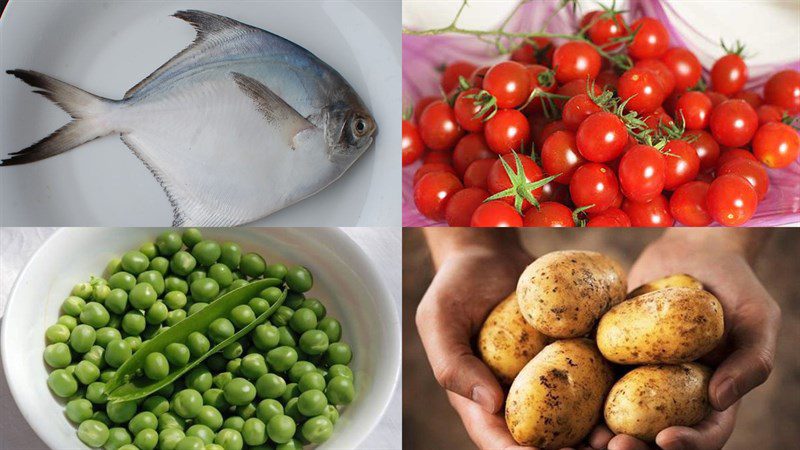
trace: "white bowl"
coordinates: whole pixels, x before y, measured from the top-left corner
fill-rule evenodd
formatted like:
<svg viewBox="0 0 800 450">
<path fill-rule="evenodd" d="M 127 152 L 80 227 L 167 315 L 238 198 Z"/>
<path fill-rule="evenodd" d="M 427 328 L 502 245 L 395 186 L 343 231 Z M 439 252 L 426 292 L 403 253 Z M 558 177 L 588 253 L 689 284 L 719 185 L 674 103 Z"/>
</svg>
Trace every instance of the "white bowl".
<svg viewBox="0 0 800 450">
<path fill-rule="evenodd" d="M 245 251 L 257 251 L 269 261 L 306 265 L 314 275 L 314 286 L 308 295 L 320 298 L 328 308 L 328 312 L 342 323 L 344 340 L 352 346 L 354 357 L 351 367 L 356 375 L 357 396 L 353 402 L 345 408 L 330 440 L 319 447 L 326 449 L 353 449 L 368 435 L 383 415 L 398 381 L 400 362 L 400 326 L 391 295 L 370 261 L 357 245 L 339 230 L 319 228 L 266 228 L 262 229 L 204 229 L 203 237 L 239 242 Z M 74 284 L 88 280 L 89 275 L 101 275 L 108 260 L 153 239 L 160 230 L 143 228 L 73 228 L 59 230 L 43 244 L 24 268 L 11 291 L 2 325 L 2 355 L 5 373 L 13 396 L 24 417 L 43 441 L 54 449 L 86 449 L 76 436 L 75 426 L 64 416 L 64 403 L 51 393 L 47 385 L 48 370 L 42 356 L 45 345 L 44 331 L 58 319 L 60 306 Z"/>
</svg>

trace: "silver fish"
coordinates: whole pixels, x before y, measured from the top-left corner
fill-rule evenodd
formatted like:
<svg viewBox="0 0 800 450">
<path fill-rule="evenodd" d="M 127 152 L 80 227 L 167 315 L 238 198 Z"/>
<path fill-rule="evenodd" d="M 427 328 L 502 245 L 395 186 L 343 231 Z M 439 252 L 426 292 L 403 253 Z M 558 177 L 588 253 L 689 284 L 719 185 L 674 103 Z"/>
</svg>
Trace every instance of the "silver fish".
<svg viewBox="0 0 800 450">
<path fill-rule="evenodd" d="M 29 163 L 54 156 L 104 135 L 119 134 L 123 142 L 142 160 L 163 187 L 174 211 L 174 225 L 230 226 L 253 221 L 317 193 L 341 176 L 372 143 L 378 126 L 356 92 L 339 73 L 305 49 L 277 35 L 222 16 L 200 11 L 179 11 L 174 16 L 194 25 L 197 35 L 193 43 L 131 89 L 119 100 L 102 98 L 38 72 L 26 70 L 8 70 L 66 111 L 74 120 L 41 141 L 0 162 L 4 166 Z"/>
</svg>

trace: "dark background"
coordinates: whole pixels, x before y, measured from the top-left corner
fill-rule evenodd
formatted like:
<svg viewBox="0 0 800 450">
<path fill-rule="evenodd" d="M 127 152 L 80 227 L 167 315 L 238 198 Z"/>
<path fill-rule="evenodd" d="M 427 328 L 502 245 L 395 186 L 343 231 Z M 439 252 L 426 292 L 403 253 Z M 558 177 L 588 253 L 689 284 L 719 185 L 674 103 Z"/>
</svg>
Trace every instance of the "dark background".
<svg viewBox="0 0 800 450">
<path fill-rule="evenodd" d="M 754 267 L 756 273 L 781 307 L 783 318 L 774 370 L 768 381 L 745 397 L 739 410 L 736 428 L 725 449 L 736 450 L 799 448 L 800 436 L 800 320 L 800 230 L 775 230 Z M 432 266 L 421 229 L 405 228 L 403 235 L 403 441 L 405 449 L 475 449 L 455 412 L 450 406 L 443 391 L 436 382 L 428 363 L 414 323 L 416 308 L 433 276 Z M 603 252 L 619 261 L 627 270 L 644 247 L 662 233 L 657 230 L 635 229 L 530 229 L 522 232 L 524 246 L 535 255 L 563 249 L 583 249 Z"/>
</svg>

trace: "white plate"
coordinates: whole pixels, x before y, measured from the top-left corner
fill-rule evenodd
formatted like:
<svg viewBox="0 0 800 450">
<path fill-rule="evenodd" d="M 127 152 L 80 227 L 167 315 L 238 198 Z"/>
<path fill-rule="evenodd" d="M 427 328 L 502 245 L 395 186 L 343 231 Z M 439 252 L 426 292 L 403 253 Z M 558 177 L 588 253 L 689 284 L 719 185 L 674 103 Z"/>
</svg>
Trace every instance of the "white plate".
<svg viewBox="0 0 800 450">
<path fill-rule="evenodd" d="M 315 228 L 297 229 L 271 228 L 267 229 L 205 229 L 204 236 L 220 240 L 232 240 L 240 243 L 245 251 L 258 251 L 268 260 L 307 265 L 314 274 L 315 284 L 309 294 L 324 301 L 330 314 L 342 322 L 344 340 L 353 348 L 354 357 L 351 367 L 356 375 L 357 397 L 342 412 L 331 439 L 320 447 L 326 449 L 355 449 L 381 419 L 398 381 L 400 362 L 400 325 L 392 298 L 376 270 L 361 249 L 341 231 Z M 101 274 L 108 260 L 155 237 L 156 230 L 140 229 L 75 228 L 60 230 L 45 242 L 22 271 L 11 293 L 3 320 L 1 350 L 5 372 L 11 392 L 24 417 L 43 441 L 53 449 L 81 449 L 86 448 L 77 438 L 75 428 L 64 415 L 64 404 L 49 391 L 46 383 L 48 372 L 42 359 L 45 329 L 57 320 L 61 303 L 75 283 L 85 281 L 90 274 Z"/>
<path fill-rule="evenodd" d="M 11 0 L 0 20 L 0 156 L 25 148 L 68 122 L 68 115 L 19 80 L 3 72 L 20 67 L 45 73 L 104 97 L 117 98 L 190 43 L 195 36 L 192 27 L 170 15 L 179 10 L 195 8 L 225 15 L 280 35 L 308 49 L 341 73 L 354 87 L 373 113 L 380 129 L 374 146 L 339 180 L 319 194 L 254 223 L 271 226 L 387 226 L 400 224 L 400 176 L 399 165 L 400 119 L 400 2 L 362 2 L 353 0 L 293 1 L 107 1 L 101 2 Z M 131 226 L 170 226 L 173 214 L 164 192 L 147 169 L 116 136 L 109 136 L 83 145 L 64 154 L 32 164 L 0 168 L 0 225 Z"/>
</svg>

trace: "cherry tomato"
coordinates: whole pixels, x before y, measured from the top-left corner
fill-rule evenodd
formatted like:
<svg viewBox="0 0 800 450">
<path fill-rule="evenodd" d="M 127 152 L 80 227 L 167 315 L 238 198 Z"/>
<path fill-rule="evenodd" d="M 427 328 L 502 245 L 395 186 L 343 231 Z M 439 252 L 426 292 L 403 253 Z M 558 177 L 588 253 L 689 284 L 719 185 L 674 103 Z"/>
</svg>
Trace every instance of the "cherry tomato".
<svg viewBox="0 0 800 450">
<path fill-rule="evenodd" d="M 593 11 L 584 15 L 580 24 L 581 29 L 588 27 L 586 34 L 589 39 L 604 50 L 608 51 L 612 51 L 620 48 L 622 44 L 613 42 L 613 40 L 624 37 L 627 33 L 623 18 L 618 13 L 611 14 L 600 11 Z"/>
<path fill-rule="evenodd" d="M 708 90 L 705 93 L 709 98 L 712 102 L 712 105 L 715 107 L 729 99 L 728 97 L 718 92 Z"/>
<path fill-rule="evenodd" d="M 481 159 L 492 158 L 496 155 L 490 150 L 482 133 L 470 133 L 460 139 L 453 152 L 452 158 L 453 166 L 457 174 L 462 177 L 470 164 L 475 161 Z"/>
<path fill-rule="evenodd" d="M 589 88 L 592 84 L 591 80 L 581 79 L 583 80 L 574 80 L 560 86 L 556 89 L 556 94 L 568 97 L 573 97 L 580 94 L 586 94 Z M 560 99 L 553 100 L 559 108 L 563 108 L 566 100 Z M 594 87 L 594 93 L 597 95 L 603 94 L 601 89 L 595 82 Z"/>
<path fill-rule="evenodd" d="M 419 131 L 423 141 L 428 148 L 434 151 L 450 150 L 458 141 L 463 134 L 463 131 L 456 121 L 453 109 L 445 102 L 441 100 L 437 100 L 426 107 L 420 118 Z"/>
<path fill-rule="evenodd" d="M 635 145 L 625 152 L 621 159 L 618 170 L 620 186 L 625 197 L 638 202 L 646 202 L 661 194 L 664 188 L 666 175 L 666 165 L 663 155 L 654 147 L 639 144 Z"/>
<path fill-rule="evenodd" d="M 590 218 L 586 224 L 587 227 L 631 227 L 631 220 L 625 212 L 616 207 L 611 207 L 601 213 Z"/>
<path fill-rule="evenodd" d="M 784 110 L 779 107 L 772 105 L 762 105 L 756 110 L 759 121 L 759 126 L 772 122 L 781 122 L 784 114 Z"/>
<path fill-rule="evenodd" d="M 581 155 L 589 161 L 598 162 L 606 162 L 616 159 L 622 152 L 628 140 L 628 134 L 625 125 L 616 115 L 606 112 L 598 112 L 585 119 L 579 127 L 576 136 L 576 142 Z"/>
<path fill-rule="evenodd" d="M 616 175 L 611 168 L 603 164 L 593 163 L 586 163 L 576 169 L 570 182 L 570 193 L 574 204 L 579 207 L 594 205 L 592 210 L 598 213 L 603 211 L 614 205 L 616 199 L 619 192 L 619 186 Z"/>
<path fill-rule="evenodd" d="M 648 70 L 656 74 L 665 96 L 671 94 L 675 88 L 676 83 L 675 76 L 669 68 L 659 59 L 642 59 L 644 60 L 637 61 L 633 67 L 635 69 Z"/>
<path fill-rule="evenodd" d="M 418 168 L 414 175 L 413 182 L 414 186 L 419 182 L 421 178 L 430 173 L 437 172 L 447 172 L 452 174 L 456 173 L 454 169 L 450 164 L 442 163 L 431 163 L 427 164 L 424 164 Z"/>
<path fill-rule="evenodd" d="M 441 84 L 442 90 L 447 93 L 459 86 L 459 77 L 464 77 L 465 79 L 469 79 L 470 75 L 475 71 L 476 67 L 474 64 L 464 61 L 454 61 L 446 66 L 442 75 Z"/>
<path fill-rule="evenodd" d="M 480 204 L 472 216 L 470 225 L 473 227 L 521 227 L 523 224 L 523 219 L 513 207 L 502 201 L 492 201 Z"/>
<path fill-rule="evenodd" d="M 734 100 L 725 101 L 713 109 L 710 121 L 710 129 L 713 136 L 719 144 L 730 147 L 741 147 L 749 143 L 754 136 L 758 127 L 758 118 L 755 111 L 748 103 L 743 100 Z"/>
<path fill-rule="evenodd" d="M 540 200 L 543 202 L 557 202 L 568 206 L 572 204 L 569 193 L 569 189 L 567 185 L 563 185 L 552 181 L 542 186 L 542 195 Z"/>
<path fill-rule="evenodd" d="M 644 119 L 645 124 L 650 128 L 655 130 L 659 128 L 659 124 L 664 124 L 670 126 L 674 124 L 674 120 L 666 112 L 663 107 L 659 107 Z"/>
<path fill-rule="evenodd" d="M 788 111 L 789 114 L 796 115 L 800 112 L 800 71 L 792 70 L 786 70 L 774 74 L 767 82 L 764 89 L 765 103 L 777 106 Z"/>
<path fill-rule="evenodd" d="M 554 181 L 563 184 L 568 185 L 575 170 L 586 161 L 578 152 L 574 133 L 567 131 L 556 131 L 549 137 L 545 141 L 541 151 L 541 156 L 542 166 L 545 172 L 549 175 L 554 175 L 561 174 Z"/>
<path fill-rule="evenodd" d="M 630 218 L 632 227 L 671 227 L 674 223 L 674 219 L 669 210 L 669 205 L 667 200 L 662 194 L 647 202 L 637 202 L 627 199 L 623 202 L 622 209 Z"/>
<path fill-rule="evenodd" d="M 798 159 L 800 155 L 800 137 L 794 129 L 788 125 L 781 123 L 767 123 L 758 130 L 753 141 L 753 150 L 755 157 L 768 167 L 780 169 L 788 166 Z"/>
<path fill-rule="evenodd" d="M 538 65 L 529 65 L 525 67 L 529 77 L 529 82 L 531 93 L 537 89 L 543 92 L 553 92 L 557 87 L 554 74 L 551 70 L 544 66 Z M 533 98 L 523 111 L 527 114 L 532 114 L 542 112 L 542 106 L 543 98 Z"/>
<path fill-rule="evenodd" d="M 416 126 L 408 120 L 402 120 L 402 165 L 405 166 L 409 165 L 419 159 L 424 151 L 424 145 Z"/>
<path fill-rule="evenodd" d="M 513 61 L 503 61 L 491 67 L 486 74 L 483 81 L 483 89 L 487 91 L 495 97 L 498 108 L 514 108 L 525 102 L 531 91 L 529 77 L 525 67 L 521 64 Z"/>
<path fill-rule="evenodd" d="M 632 58 L 637 59 L 659 58 L 666 52 L 669 46 L 669 35 L 666 29 L 661 22 L 656 19 L 645 17 L 634 22 L 630 27 L 633 32 L 636 32 L 636 35 L 628 47 L 628 53 Z"/>
<path fill-rule="evenodd" d="M 664 189 L 669 190 L 674 190 L 678 187 L 696 178 L 700 168 L 700 159 L 695 150 L 690 144 L 682 140 L 670 140 L 664 148 L 665 153 L 664 158 L 666 165 L 666 175 Z"/>
<path fill-rule="evenodd" d="M 623 101 L 627 101 L 626 106 L 626 110 L 631 110 L 643 115 L 652 112 L 661 105 L 665 98 L 665 93 L 657 76 L 653 71 L 634 68 L 627 71 L 621 75 L 618 81 L 618 95 Z"/>
<path fill-rule="evenodd" d="M 556 120 L 558 121 L 549 122 L 544 125 L 538 133 L 538 135 L 535 139 L 535 147 L 541 149 L 545 141 L 553 134 L 558 131 L 569 131 L 565 124 L 560 120 Z"/>
<path fill-rule="evenodd" d="M 514 109 L 501 109 L 489 120 L 485 123 L 485 135 L 487 143 L 490 149 L 498 154 L 506 154 L 515 151 L 521 152 L 526 150 L 530 142 L 530 130 L 528 120 L 522 113 Z"/>
<path fill-rule="evenodd" d="M 758 161 L 751 151 L 748 150 L 739 148 L 740 149 L 730 149 L 726 150 L 721 153 L 716 165 L 718 171 L 723 165 L 732 160 L 741 158 L 757 162 Z"/>
<path fill-rule="evenodd" d="M 497 159 L 488 174 L 487 181 L 489 191 L 493 194 L 503 191 L 512 187 L 512 183 L 501 161 Z M 517 154 L 522 166 L 523 173 L 527 182 L 535 182 L 545 177 L 541 169 L 528 155 Z M 515 155 L 511 153 L 500 156 L 509 165 L 514 173 L 518 174 Z M 515 195 L 502 198 L 501 200 L 513 206 Z M 541 188 L 531 191 L 532 195 L 538 200 L 542 196 Z M 532 206 L 527 200 L 523 200 L 522 205 L 523 212 Z"/>
<path fill-rule="evenodd" d="M 696 139 L 690 143 L 695 150 L 700 160 L 700 166 L 701 172 L 715 167 L 720 154 L 720 148 L 718 143 L 707 131 L 698 130 L 686 134 L 690 136 L 696 136 Z"/>
<path fill-rule="evenodd" d="M 422 114 L 427 106 L 436 101 L 442 98 L 438 96 L 428 96 L 418 100 L 414 106 L 414 121 L 416 124 L 420 124 L 420 119 Z"/>
<path fill-rule="evenodd" d="M 414 188 L 414 201 L 416 206 L 420 213 L 426 217 L 435 221 L 442 221 L 444 218 L 446 203 L 455 193 L 463 188 L 462 184 L 454 174 L 440 171 L 427 174 L 420 179 Z"/>
<path fill-rule="evenodd" d="M 616 91 L 618 82 L 618 76 L 614 70 L 602 70 L 598 75 L 595 80 L 595 85 L 597 90 L 611 90 Z"/>
<path fill-rule="evenodd" d="M 709 183 L 701 181 L 691 181 L 679 187 L 672 195 L 669 202 L 669 207 L 671 215 L 679 222 L 686 226 L 701 227 L 711 224 L 713 220 L 709 214 L 706 207 L 706 198 L 709 187 Z"/>
<path fill-rule="evenodd" d="M 758 201 L 756 190 L 747 179 L 739 175 L 733 174 L 726 174 L 718 177 L 712 182 L 708 190 L 706 202 L 709 214 L 719 223 L 726 226 L 740 226 L 749 220 L 755 212 Z"/>
<path fill-rule="evenodd" d="M 475 117 L 483 107 L 475 103 L 475 99 L 468 97 L 476 95 L 480 90 L 476 88 L 471 88 L 460 93 L 456 99 L 454 106 L 454 113 L 457 123 L 465 130 L 471 132 L 479 132 L 483 130 L 484 126 L 483 116 Z"/>
<path fill-rule="evenodd" d="M 495 161 L 493 157 L 490 159 L 486 159 L 476 160 L 468 166 L 463 177 L 465 187 L 478 187 L 484 189 L 488 189 L 487 179 L 490 171 Z"/>
<path fill-rule="evenodd" d="M 736 54 L 727 54 L 716 61 L 711 70 L 711 89 L 724 95 L 730 96 L 742 90 L 748 78 L 748 69 L 742 57 Z"/>
<path fill-rule="evenodd" d="M 740 91 L 731 98 L 740 99 L 745 101 L 751 105 L 756 110 L 763 105 L 764 101 L 758 93 L 754 91 Z"/>
<path fill-rule="evenodd" d="M 543 37 L 533 37 L 533 43 L 526 42 L 513 51 L 511 55 L 511 60 L 525 64 L 541 64 L 550 66 L 555 48 L 550 39 Z"/>
<path fill-rule="evenodd" d="M 678 47 L 674 47 L 669 49 L 662 55 L 660 59 L 673 74 L 675 79 L 674 91 L 682 92 L 697 85 L 702 75 L 702 67 L 696 56 L 690 51 L 684 48 Z"/>
<path fill-rule="evenodd" d="M 602 111 L 602 109 L 595 103 L 591 100 L 587 94 L 578 94 L 567 101 L 564 105 L 562 112 L 562 120 L 567 127 L 572 131 L 576 131 L 584 119 L 595 113 Z"/>
<path fill-rule="evenodd" d="M 744 177 L 752 185 L 756 192 L 759 202 L 765 197 L 769 188 L 769 179 L 766 170 L 763 165 L 759 162 L 743 158 L 735 158 L 721 166 L 717 173 L 717 177 L 727 174 L 735 174 Z"/>
<path fill-rule="evenodd" d="M 597 51 L 588 43 L 579 41 L 570 41 L 557 48 L 553 56 L 553 64 L 558 82 L 563 84 L 575 80 L 581 80 L 585 82 L 588 78 L 595 78 L 600 71 L 601 65 L 601 58 Z"/>
<path fill-rule="evenodd" d="M 452 195 L 445 207 L 445 219 L 448 225 L 452 227 L 466 227 L 470 226 L 472 216 L 474 212 L 490 194 L 483 189 L 477 188 L 465 188 Z"/>
<path fill-rule="evenodd" d="M 564 205 L 556 202 L 545 202 L 540 204 L 539 209 L 535 208 L 528 209 L 523 218 L 523 225 L 526 227 L 574 227 L 575 225 L 572 215 L 572 211 Z"/>
<path fill-rule="evenodd" d="M 676 117 L 683 116 L 686 129 L 691 130 L 701 130 L 708 127 L 713 107 L 711 100 L 704 93 L 696 91 L 689 91 L 682 95 L 678 100 L 676 106 Z"/>
<path fill-rule="evenodd" d="M 469 82 L 470 86 L 477 88 L 482 89 L 484 79 L 486 74 L 491 66 L 483 66 L 478 68 L 470 75 Z"/>
<path fill-rule="evenodd" d="M 437 152 L 429 152 L 424 156 L 423 160 L 423 164 L 441 163 L 449 165 L 453 164 L 452 163 L 452 156 L 451 152 L 447 151 L 441 151 Z"/>
</svg>

